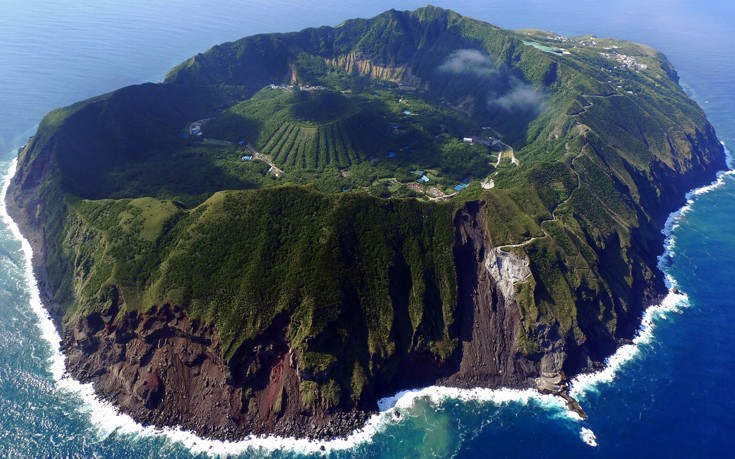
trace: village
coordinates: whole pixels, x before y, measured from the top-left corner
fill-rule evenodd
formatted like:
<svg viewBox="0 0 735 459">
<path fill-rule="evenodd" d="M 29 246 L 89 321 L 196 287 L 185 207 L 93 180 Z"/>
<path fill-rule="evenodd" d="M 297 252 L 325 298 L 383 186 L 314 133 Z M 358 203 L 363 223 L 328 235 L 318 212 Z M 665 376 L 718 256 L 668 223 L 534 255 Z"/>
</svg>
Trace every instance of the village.
<svg viewBox="0 0 735 459">
<path fill-rule="evenodd" d="M 376 90 L 384 94 L 403 93 L 395 99 L 397 104 L 385 115 L 390 130 L 389 145 L 382 153 L 369 154 L 366 159 L 367 168 L 375 171 L 371 180 L 365 181 L 364 174 L 358 179 L 352 175 L 354 164 L 339 168 L 337 182 L 343 182 L 336 191 L 347 192 L 369 192 L 383 197 L 392 196 L 408 196 L 435 201 L 450 199 L 474 184 L 482 189 L 492 189 L 495 185 L 493 178 L 504 159 L 514 166 L 519 166 L 512 147 L 504 143 L 497 132 L 489 126 L 456 137 L 443 130 L 433 135 L 433 141 L 419 148 L 436 148 L 449 142 L 454 142 L 455 148 L 486 152 L 487 164 L 479 170 L 469 170 L 461 175 L 451 174 L 439 167 L 410 168 L 410 164 L 418 159 L 421 165 L 421 156 L 416 156 L 412 126 L 423 119 L 425 110 L 433 110 L 420 99 L 410 96 L 420 88 L 416 85 L 385 83 Z M 205 135 L 210 118 L 190 122 L 181 136 L 203 146 L 216 147 L 226 147 L 221 154 L 228 150 L 233 152 L 230 160 L 242 163 L 261 162 L 267 164 L 268 168 L 259 168 L 260 174 L 277 179 L 307 183 L 315 179 L 318 184 L 323 173 L 300 166 L 290 170 L 288 166 L 277 162 L 278 153 L 258 149 L 253 139 L 243 137 L 229 140 L 223 140 Z M 325 86 L 307 84 L 301 85 L 269 84 L 263 89 L 290 93 L 300 91 L 315 93 L 328 90 Z M 452 110 L 462 112 L 460 108 L 443 101 L 443 105 Z"/>
<path fill-rule="evenodd" d="M 409 181 L 391 177 L 384 179 L 376 179 L 371 186 L 363 186 L 355 188 L 347 186 L 341 188 L 341 192 L 360 191 L 370 191 L 372 186 L 381 185 L 386 187 L 390 191 L 405 187 L 417 196 L 433 201 L 439 201 L 451 199 L 469 186 L 476 180 L 482 189 L 490 189 L 494 187 L 492 176 L 484 177 L 467 176 L 457 183 L 450 185 L 437 168 L 411 170 L 410 174 L 414 176 L 413 180 Z M 243 139 L 239 140 L 236 145 L 228 141 L 208 138 L 204 137 L 204 129 L 209 119 L 204 119 L 191 122 L 187 129 L 187 136 L 195 139 L 203 145 L 236 148 L 238 161 L 245 162 L 261 161 L 269 166 L 265 173 L 278 179 L 286 177 L 286 171 L 275 163 L 270 155 L 256 150 L 252 144 Z M 456 139 L 467 145 L 481 145 L 496 152 L 496 158 L 493 164 L 494 169 L 498 168 L 503 158 L 507 158 L 511 164 L 518 166 L 519 162 L 514 155 L 513 149 L 498 138 L 486 135 L 469 135 Z M 368 161 L 375 166 L 381 161 L 389 162 L 403 152 L 412 148 L 408 146 L 397 150 L 389 150 L 382 161 L 377 157 L 371 157 Z M 340 169 L 339 174 L 345 179 L 350 177 L 350 169 Z"/>
</svg>

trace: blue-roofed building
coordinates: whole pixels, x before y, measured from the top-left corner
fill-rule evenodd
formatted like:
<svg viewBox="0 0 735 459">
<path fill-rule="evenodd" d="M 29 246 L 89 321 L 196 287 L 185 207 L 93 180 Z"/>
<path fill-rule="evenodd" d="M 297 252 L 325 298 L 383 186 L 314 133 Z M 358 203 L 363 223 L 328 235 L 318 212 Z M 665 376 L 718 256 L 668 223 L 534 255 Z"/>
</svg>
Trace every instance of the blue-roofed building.
<svg viewBox="0 0 735 459">
<path fill-rule="evenodd" d="M 394 158 L 396 156 L 395 152 L 391 151 L 392 152 L 388 152 L 387 157 L 390 158 Z"/>
<path fill-rule="evenodd" d="M 424 175 L 416 181 L 423 183 L 427 183 L 431 180 L 425 175 Z"/>
<path fill-rule="evenodd" d="M 454 190 L 458 192 L 463 190 L 464 189 L 469 185 L 465 184 L 461 184 L 454 187 Z"/>
</svg>

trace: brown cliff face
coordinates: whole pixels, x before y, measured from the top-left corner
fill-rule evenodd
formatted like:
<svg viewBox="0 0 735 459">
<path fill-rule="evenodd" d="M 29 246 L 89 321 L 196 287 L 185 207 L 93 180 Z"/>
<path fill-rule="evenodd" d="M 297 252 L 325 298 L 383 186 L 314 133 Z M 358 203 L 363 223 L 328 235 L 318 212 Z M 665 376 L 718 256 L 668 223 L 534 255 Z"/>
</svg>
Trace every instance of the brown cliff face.
<svg viewBox="0 0 735 459">
<path fill-rule="evenodd" d="M 521 319 L 517 301 L 503 292 L 488 266 L 489 258 L 497 256 L 486 231 L 486 210 L 483 202 L 470 202 L 458 211 L 455 219 L 456 241 L 454 254 L 459 284 L 456 334 L 459 340 L 458 352 L 446 362 L 422 361 L 422 355 L 409 355 L 406 362 L 414 374 L 406 380 L 400 371 L 372 400 L 363 400 L 364 410 L 343 407 L 307 406 L 301 389 L 297 355 L 292 354 L 285 340 L 289 317 L 281 314 L 258 341 L 242 346 L 243 351 L 229 362 L 224 359 L 218 329 L 191 319 L 182 309 L 167 305 L 152 308 L 147 313 L 119 312 L 125 309 L 118 294 L 108 311 L 83 317 L 65 328 L 63 346 L 70 374 L 84 382 L 92 382 L 96 390 L 122 411 L 147 424 L 184 427 L 204 436 L 225 439 L 239 439 L 250 434 L 277 434 L 300 437 L 331 438 L 349 433 L 363 425 L 368 415 L 375 410 L 376 400 L 419 381 L 455 387 L 533 387 L 539 363 L 530 361 L 515 350 Z"/>
<path fill-rule="evenodd" d="M 532 386 L 534 377 L 538 375 L 536 364 L 521 356 L 517 349 L 517 340 L 521 322 L 521 313 L 515 298 L 503 292 L 487 266 L 488 259 L 497 255 L 487 233 L 486 209 L 483 202 L 468 202 L 455 216 L 456 239 L 455 259 L 459 289 L 458 295 L 457 318 L 460 352 L 459 367 L 455 373 L 445 379 L 442 383 L 449 386 L 466 387 Z"/>
<path fill-rule="evenodd" d="M 223 358 L 217 330 L 190 318 L 182 310 L 166 305 L 141 314 L 133 312 L 118 315 L 118 308 L 114 307 L 104 315 L 98 313 L 81 319 L 72 327 L 67 327 L 63 342 L 69 373 L 84 382 L 92 382 L 96 390 L 123 412 L 144 423 L 162 426 L 181 426 L 208 437 L 224 439 L 239 439 L 251 434 L 274 434 L 329 438 L 348 433 L 365 421 L 366 413 L 329 411 L 318 408 L 308 409 L 302 406 L 299 381 L 292 356 L 288 351 L 272 343 L 262 342 L 254 348 L 249 380 L 242 375 L 233 377 L 229 365 Z M 272 338 L 280 339 L 277 332 Z"/>
</svg>

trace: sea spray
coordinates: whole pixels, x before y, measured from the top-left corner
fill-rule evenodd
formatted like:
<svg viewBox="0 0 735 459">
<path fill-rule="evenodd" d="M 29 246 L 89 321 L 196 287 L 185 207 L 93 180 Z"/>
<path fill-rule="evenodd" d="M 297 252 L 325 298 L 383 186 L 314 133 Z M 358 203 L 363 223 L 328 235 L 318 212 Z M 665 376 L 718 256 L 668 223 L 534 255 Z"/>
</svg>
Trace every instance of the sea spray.
<svg viewBox="0 0 735 459">
<path fill-rule="evenodd" d="M 570 394 L 576 398 L 584 398 L 586 393 L 597 391 L 600 384 L 612 382 L 621 368 L 628 362 L 636 358 L 641 352 L 641 346 L 650 344 L 654 337 L 654 332 L 657 322 L 664 320 L 672 313 L 681 313 L 683 308 L 688 307 L 690 303 L 686 294 L 679 291 L 676 281 L 669 273 L 672 260 L 675 256 L 676 240 L 674 233 L 682 218 L 692 209 L 697 197 L 713 191 L 725 185 L 727 178 L 735 175 L 734 165 L 732 155 L 725 146 L 726 162 L 729 170 L 719 172 L 716 179 L 708 185 L 689 191 L 686 195 L 686 204 L 669 215 L 662 231 L 665 237 L 664 252 L 658 259 L 658 267 L 664 274 L 665 285 L 669 288 L 669 293 L 660 304 L 648 307 L 644 313 L 639 329 L 631 344 L 621 346 L 613 355 L 607 358 L 605 368 L 598 372 L 581 374 L 574 378 L 571 383 Z"/>
<path fill-rule="evenodd" d="M 593 447 L 597 447 L 598 445 L 597 441 L 596 436 L 593 431 L 587 428 L 583 427 L 580 432 L 580 437 L 582 441 L 588 445 Z"/>
<path fill-rule="evenodd" d="M 233 442 L 205 439 L 183 429 L 142 426 L 126 415 L 119 413 L 116 408 L 96 395 L 91 384 L 83 384 L 70 377 L 66 372 L 63 355 L 60 350 L 60 336 L 49 315 L 41 303 L 39 289 L 32 270 L 32 249 L 8 214 L 5 205 L 5 198 L 18 161 L 14 160 L 10 163 L 0 194 L 0 216 L 12 233 L 22 243 L 23 259 L 22 268 L 26 278 L 31 308 L 38 317 L 38 325 L 43 337 L 52 349 L 49 368 L 58 388 L 78 395 L 84 402 L 80 409 L 88 413 L 89 420 L 103 438 L 111 434 L 145 438 L 163 437 L 196 453 L 215 455 L 230 455 L 248 452 L 261 452 L 287 451 L 309 454 L 327 453 L 353 449 L 359 445 L 371 442 L 376 434 L 402 421 L 399 412 L 408 412 L 420 400 L 428 400 L 437 406 L 447 400 L 487 403 L 502 407 L 511 404 L 527 405 L 533 402 L 549 413 L 555 413 L 568 420 L 581 421 L 575 414 L 565 408 L 565 402 L 559 397 L 541 394 L 534 390 L 492 389 L 460 389 L 434 386 L 421 389 L 405 391 L 379 401 L 380 412 L 370 418 L 364 427 L 343 438 L 327 441 L 288 438 L 273 436 L 251 436 L 241 441 Z M 641 346 L 651 341 L 656 322 L 688 304 L 686 295 L 674 292 L 675 280 L 666 274 L 666 284 L 673 290 L 661 304 L 647 309 L 637 335 L 632 344 L 621 347 L 607 362 L 606 368 L 597 373 L 581 375 L 572 381 L 572 394 L 582 398 L 586 392 L 593 390 L 600 384 L 612 381 L 621 367 L 639 354 Z M 713 184 L 694 190 L 687 195 L 687 204 L 669 216 L 664 229 L 666 235 L 665 254 L 660 258 L 659 267 L 667 273 L 667 264 L 674 255 L 675 239 L 672 234 L 681 219 L 690 209 L 697 196 L 718 188 L 732 172 L 728 171 L 720 174 Z M 578 433 L 585 444 L 595 447 L 597 442 L 594 432 L 583 425 Z M 728 151 L 728 166 L 733 165 Z"/>
<path fill-rule="evenodd" d="M 49 359 L 49 368 L 54 379 L 58 381 L 63 378 L 65 371 L 63 356 L 60 352 L 61 339 L 48 311 L 44 308 L 40 298 L 40 291 L 33 272 L 32 263 L 32 249 L 30 244 L 23 236 L 18 226 L 9 215 L 5 203 L 8 190 L 17 166 L 17 158 L 11 161 L 3 180 L 2 190 L 0 192 L 0 217 L 12 234 L 21 244 L 23 258 L 22 267 L 23 273 L 27 283 L 29 298 L 29 304 L 39 320 L 38 325 L 42 337 L 46 340 L 53 351 Z"/>
<path fill-rule="evenodd" d="M 102 438 L 113 434 L 137 437 L 164 437 L 170 441 L 180 444 L 195 453 L 204 453 L 212 455 L 227 455 L 240 454 L 250 451 L 255 452 L 290 451 L 307 454 L 348 450 L 371 441 L 376 434 L 401 420 L 395 415 L 398 409 L 409 410 L 418 400 L 428 398 L 434 405 L 448 399 L 492 403 L 500 406 L 515 403 L 526 405 L 533 399 L 546 409 L 552 410 L 571 419 L 576 419 L 575 414 L 566 410 L 564 401 L 559 397 L 541 394 L 532 390 L 494 389 L 460 389 L 434 386 L 417 390 L 405 391 L 379 401 L 380 413 L 372 416 L 364 426 L 346 437 L 326 441 L 270 436 L 251 436 L 235 442 L 205 439 L 191 432 L 178 428 L 160 428 L 141 425 L 129 416 L 121 413 L 111 404 L 99 398 L 90 384 L 84 384 L 71 377 L 66 371 L 64 356 L 61 350 L 61 338 L 48 312 L 41 302 L 39 289 L 32 267 L 33 250 L 30 244 L 23 236 L 18 226 L 8 214 L 5 199 L 17 166 L 17 158 L 9 164 L 0 193 L 0 216 L 15 238 L 21 242 L 23 257 L 22 267 L 29 294 L 29 303 L 37 318 L 42 337 L 46 340 L 52 352 L 49 361 L 49 368 L 58 388 L 81 397 L 83 403 L 80 409 L 88 414 L 91 425 L 95 427 Z"/>
<path fill-rule="evenodd" d="M 594 392 L 598 390 L 598 386 L 603 383 L 611 383 L 616 377 L 621 368 L 640 354 L 642 345 L 649 344 L 653 339 L 653 333 L 658 319 L 663 319 L 672 312 L 680 312 L 682 307 L 688 305 L 688 299 L 685 294 L 676 294 L 672 290 L 660 304 L 648 307 L 643 316 L 639 330 L 632 343 L 621 346 L 614 354 L 607 358 L 603 369 L 594 373 L 584 373 L 577 376 L 571 381 L 570 395 L 575 398 L 585 398 L 586 392 Z"/>
</svg>

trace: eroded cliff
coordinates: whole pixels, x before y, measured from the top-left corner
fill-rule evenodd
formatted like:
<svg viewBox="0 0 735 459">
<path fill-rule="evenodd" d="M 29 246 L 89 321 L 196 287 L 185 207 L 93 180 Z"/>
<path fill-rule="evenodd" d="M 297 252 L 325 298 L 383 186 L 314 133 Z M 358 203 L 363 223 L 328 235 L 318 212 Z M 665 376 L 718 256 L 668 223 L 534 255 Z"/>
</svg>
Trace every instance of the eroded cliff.
<svg viewBox="0 0 735 459">
<path fill-rule="evenodd" d="M 723 149 L 701 110 L 683 94 L 666 59 L 648 47 L 616 41 L 615 47 L 647 63 L 645 71 L 614 67 L 595 49 L 577 48 L 574 54 L 547 52 L 525 43 L 548 40 L 545 35 L 520 35 L 429 6 L 412 13 L 391 11 L 370 20 L 349 21 L 340 27 L 254 37 L 213 48 L 174 69 L 164 84 L 135 86 L 50 113 L 21 155 L 7 200 L 8 209 L 34 247 L 34 267 L 46 302 L 62 332 L 69 371 L 139 421 L 162 426 L 182 426 L 209 437 L 235 439 L 254 432 L 326 438 L 342 435 L 363 424 L 379 398 L 407 388 L 435 384 L 463 387 L 531 387 L 564 395 L 568 376 L 600 367 L 606 357 L 635 334 L 644 308 L 666 291 L 655 261 L 662 249 L 664 218 L 683 203 L 685 191 L 708 182 L 724 165 Z M 193 125 L 205 125 L 224 138 L 208 142 L 191 139 Z M 628 86 L 608 84 L 611 71 Z M 282 176 L 270 177 L 268 169 L 282 166 Z M 510 103 L 520 91 L 528 104 Z M 424 114 L 406 110 L 408 100 Z M 477 135 L 462 141 L 470 128 Z"/>
</svg>

